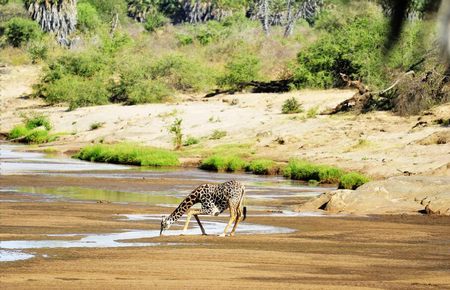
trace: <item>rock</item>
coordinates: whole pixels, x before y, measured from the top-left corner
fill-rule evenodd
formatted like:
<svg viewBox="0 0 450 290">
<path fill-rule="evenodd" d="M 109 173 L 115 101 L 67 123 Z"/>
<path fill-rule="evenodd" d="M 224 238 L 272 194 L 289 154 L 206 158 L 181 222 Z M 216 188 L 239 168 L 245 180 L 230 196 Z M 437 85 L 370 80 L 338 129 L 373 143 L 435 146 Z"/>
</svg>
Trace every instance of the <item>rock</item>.
<svg viewBox="0 0 450 290">
<path fill-rule="evenodd" d="M 448 131 L 446 131 L 436 132 L 430 135 L 423 139 L 418 141 L 417 143 L 421 145 L 431 145 L 436 144 L 440 145 L 450 143 L 450 130 Z"/>
<path fill-rule="evenodd" d="M 450 177 L 437 177 L 419 176 L 403 176 L 390 178 L 386 180 L 369 182 L 355 190 L 337 190 L 325 193 L 310 201 L 298 207 L 297 211 L 307 211 L 323 209 L 330 212 L 337 213 L 374 214 L 384 214 L 423 213 L 436 215 L 446 215 L 450 216 Z"/>
</svg>

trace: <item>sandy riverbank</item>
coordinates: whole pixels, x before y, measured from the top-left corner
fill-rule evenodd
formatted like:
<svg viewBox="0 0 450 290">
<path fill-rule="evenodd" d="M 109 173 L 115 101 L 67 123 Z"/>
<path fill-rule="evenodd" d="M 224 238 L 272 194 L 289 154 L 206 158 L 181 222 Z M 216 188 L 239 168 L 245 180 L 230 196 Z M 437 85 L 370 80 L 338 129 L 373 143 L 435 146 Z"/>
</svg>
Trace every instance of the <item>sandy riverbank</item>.
<svg viewBox="0 0 450 290">
<path fill-rule="evenodd" d="M 28 260 L 0 263 L 2 289 L 62 288 L 67 289 L 93 288 L 110 289 L 137 288 L 191 289 L 208 288 L 213 284 L 215 289 L 236 288 L 242 289 L 251 288 L 271 289 L 276 288 L 311 289 L 450 289 L 450 280 L 448 273 L 450 262 L 448 238 L 450 234 L 450 217 L 411 216 L 372 216 L 368 217 L 252 217 L 246 222 L 294 228 L 295 233 L 271 235 L 238 235 L 233 238 L 221 238 L 213 236 L 176 236 L 141 239 L 137 242 L 183 243 L 185 245 L 118 248 L 74 248 L 30 249 L 25 251 L 36 256 Z M 0 240 L 30 240 L 49 239 L 48 234 L 119 232 L 124 229 L 156 229 L 157 224 L 146 221 L 126 221 L 118 218 L 117 214 L 143 214 L 168 212 L 168 209 L 138 205 L 55 202 L 1 202 Z M 1 199 L 22 199 L 18 196 L 0 194 Z M 65 237 L 50 239 L 71 239 Z"/>
<path fill-rule="evenodd" d="M 107 142 L 131 141 L 153 146 L 171 148 L 171 137 L 167 131 L 167 126 L 176 118 L 183 119 L 182 128 L 184 136 L 192 136 L 200 139 L 199 150 L 225 144 L 248 144 L 255 156 L 270 158 L 279 161 L 286 161 L 291 158 L 303 158 L 311 161 L 339 166 L 345 169 L 361 171 L 376 179 L 398 175 L 405 171 L 422 175 L 450 175 L 450 137 L 448 128 L 434 123 L 435 119 L 450 119 L 450 104 L 435 108 L 423 116 L 399 117 L 387 112 L 377 112 L 361 115 L 316 116 L 312 118 L 304 118 L 305 114 L 295 115 L 284 115 L 280 113 L 282 104 L 287 98 L 294 97 L 303 103 L 305 111 L 317 107 L 319 112 L 334 106 L 354 93 L 350 90 L 299 91 L 282 94 L 243 94 L 220 96 L 206 100 L 196 96 L 180 97 L 178 103 L 166 104 L 153 104 L 133 106 L 112 105 L 82 108 L 69 112 L 66 107 L 47 107 L 41 100 L 20 98 L 31 92 L 31 86 L 39 76 L 39 70 L 35 67 L 17 67 L 12 69 L 0 79 L 0 93 L 2 105 L 0 120 L 0 132 L 6 132 L 21 121 L 21 115 L 32 111 L 47 114 L 54 125 L 54 132 L 62 132 L 66 134 L 57 141 L 34 150 L 43 150 L 48 147 L 64 152 L 77 150 L 84 145 L 100 141 Z M 227 135 L 218 141 L 209 138 L 215 130 L 225 131 Z M 89 127 L 94 123 L 102 123 L 101 129 L 93 130 Z M 194 152 L 191 157 L 200 157 Z M 235 98 L 237 105 L 231 105 Z"/>
</svg>

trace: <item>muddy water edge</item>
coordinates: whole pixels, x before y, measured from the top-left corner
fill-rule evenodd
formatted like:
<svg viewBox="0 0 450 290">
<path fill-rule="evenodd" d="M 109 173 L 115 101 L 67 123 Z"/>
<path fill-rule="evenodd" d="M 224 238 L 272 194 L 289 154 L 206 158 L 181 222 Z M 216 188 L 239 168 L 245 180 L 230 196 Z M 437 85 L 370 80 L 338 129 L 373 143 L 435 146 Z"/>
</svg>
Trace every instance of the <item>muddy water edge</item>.
<svg viewBox="0 0 450 290">
<path fill-rule="evenodd" d="M 50 157 L 40 154 L 20 152 L 20 148 L 2 145 L 0 188 L 0 265 L 2 289 L 53 288 L 103 288 L 122 289 L 126 287 L 144 288 L 203 289 L 214 283 L 216 289 L 246 287 L 312 289 L 450 289 L 450 219 L 443 217 L 411 216 L 323 216 L 306 213 L 300 214 L 291 212 L 290 207 L 322 192 L 327 188 L 309 187 L 276 177 L 262 177 L 244 174 L 217 174 L 190 169 L 176 170 L 154 170 L 81 162 L 61 157 Z M 214 235 L 222 230 L 228 214 L 218 218 L 204 218 L 206 230 L 212 235 L 203 236 L 192 221 L 188 235 L 180 236 L 181 222 L 166 236 L 158 237 L 160 215 L 167 215 L 185 195 L 199 184 L 206 182 L 221 182 L 232 178 L 242 181 L 247 187 L 248 220 L 239 227 L 236 237 L 219 238 Z"/>
</svg>

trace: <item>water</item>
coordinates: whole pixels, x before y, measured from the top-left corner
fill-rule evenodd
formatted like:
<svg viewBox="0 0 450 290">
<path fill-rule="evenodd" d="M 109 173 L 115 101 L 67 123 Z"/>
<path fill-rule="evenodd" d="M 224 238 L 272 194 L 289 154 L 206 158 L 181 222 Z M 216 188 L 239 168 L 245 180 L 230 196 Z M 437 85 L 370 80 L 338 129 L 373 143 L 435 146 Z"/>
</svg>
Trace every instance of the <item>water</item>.
<svg viewBox="0 0 450 290">
<path fill-rule="evenodd" d="M 274 203 L 312 197 L 324 192 L 327 188 L 306 186 L 300 183 L 275 176 L 259 176 L 248 174 L 213 173 L 194 169 L 155 169 L 85 162 L 66 158 L 58 158 L 39 153 L 19 152 L 20 146 L 0 145 L 0 170 L 2 175 L 24 175 L 45 176 L 54 178 L 63 177 L 94 180 L 97 178 L 108 179 L 107 183 L 114 184 L 116 181 L 128 185 L 118 190 L 111 190 L 105 182 L 95 188 L 79 186 L 28 186 L 0 187 L 0 191 L 4 194 L 11 193 L 12 198 L 4 198 L 1 202 L 21 202 L 25 201 L 50 202 L 63 200 L 73 202 L 105 201 L 119 203 L 142 203 L 173 208 L 199 184 L 210 182 L 218 183 L 233 179 L 243 182 L 246 187 L 246 204 L 251 211 L 277 209 L 272 213 L 258 213 L 257 215 L 267 215 L 278 217 L 316 216 L 316 213 L 295 213 L 284 205 L 271 206 Z M 68 240 L 60 239 L 54 240 L 50 234 L 48 239 L 31 241 L 27 240 L 0 241 L 0 262 L 30 259 L 35 255 L 22 250 L 43 248 L 112 247 L 174 246 L 174 243 L 148 242 L 131 242 L 130 240 L 145 238 L 153 238 L 159 236 L 159 230 L 124 230 L 117 233 L 97 234 L 74 234 L 59 235 L 58 237 L 72 237 Z M 237 234 L 274 234 L 289 233 L 295 230 L 288 228 L 245 223 L 240 223 Z M 203 223 L 208 234 L 216 235 L 223 231 L 225 223 L 207 218 Z M 145 220 L 159 224 L 161 215 L 126 215 L 122 217 L 128 221 Z M 184 234 L 197 236 L 201 233 L 196 224 Z M 164 235 L 181 235 L 181 230 L 168 230 Z M 138 181 L 146 180 L 143 185 L 137 186 Z M 24 198 L 14 200 L 18 193 Z"/>
</svg>

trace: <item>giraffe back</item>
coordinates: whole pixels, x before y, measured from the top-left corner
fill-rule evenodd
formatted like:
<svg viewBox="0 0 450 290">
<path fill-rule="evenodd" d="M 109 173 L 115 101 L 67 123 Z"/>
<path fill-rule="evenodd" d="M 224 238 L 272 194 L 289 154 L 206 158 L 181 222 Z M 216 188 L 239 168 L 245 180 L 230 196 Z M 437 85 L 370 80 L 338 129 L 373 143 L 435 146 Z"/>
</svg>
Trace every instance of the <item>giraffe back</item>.
<svg viewBox="0 0 450 290">
<path fill-rule="evenodd" d="M 241 206 L 245 192 L 245 188 L 240 182 L 233 180 L 219 184 L 215 185 L 211 184 L 203 184 L 197 188 L 198 192 L 198 200 L 202 205 L 202 212 L 213 215 L 217 215 L 221 213 L 230 207 L 237 209 Z"/>
</svg>

